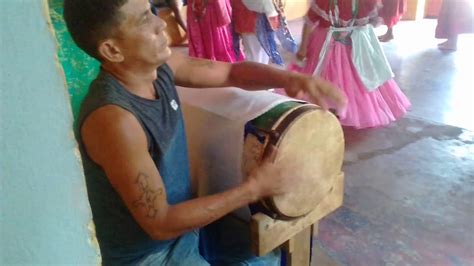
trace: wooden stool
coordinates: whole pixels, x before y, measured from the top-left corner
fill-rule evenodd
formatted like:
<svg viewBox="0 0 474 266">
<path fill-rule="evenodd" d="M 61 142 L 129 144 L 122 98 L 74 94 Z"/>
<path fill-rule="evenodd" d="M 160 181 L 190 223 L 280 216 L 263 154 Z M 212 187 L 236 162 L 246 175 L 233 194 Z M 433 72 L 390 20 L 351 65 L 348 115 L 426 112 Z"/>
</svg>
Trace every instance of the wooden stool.
<svg viewBox="0 0 474 266">
<path fill-rule="evenodd" d="M 303 217 L 288 221 L 276 220 L 262 213 L 258 213 L 252 216 L 251 225 L 252 250 L 256 255 L 261 256 L 280 246 L 288 253 L 286 265 L 291 266 L 306 266 L 310 265 L 310 259 L 311 253 L 310 240 L 314 232 L 317 232 L 319 221 L 342 205 L 343 201 L 344 173 L 341 172 L 336 178 L 334 185 L 326 196 L 316 207 L 313 211 Z"/>
</svg>

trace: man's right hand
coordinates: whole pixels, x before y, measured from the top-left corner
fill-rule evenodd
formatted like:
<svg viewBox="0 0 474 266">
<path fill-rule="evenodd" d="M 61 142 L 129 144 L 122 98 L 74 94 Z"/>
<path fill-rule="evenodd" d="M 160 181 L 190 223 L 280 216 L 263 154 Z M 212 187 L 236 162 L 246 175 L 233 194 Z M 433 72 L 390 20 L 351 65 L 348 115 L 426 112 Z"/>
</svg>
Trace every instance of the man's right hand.
<svg viewBox="0 0 474 266">
<path fill-rule="evenodd" d="M 275 161 L 278 150 L 275 146 L 272 145 L 268 148 L 270 149 L 260 166 L 252 171 L 247 180 L 250 184 L 254 192 L 255 200 L 262 199 L 260 198 L 282 194 L 289 192 L 293 186 L 294 182 L 298 182 L 295 178 L 295 174 L 298 170 L 298 165 L 296 161 L 285 161 L 284 163 Z"/>
</svg>

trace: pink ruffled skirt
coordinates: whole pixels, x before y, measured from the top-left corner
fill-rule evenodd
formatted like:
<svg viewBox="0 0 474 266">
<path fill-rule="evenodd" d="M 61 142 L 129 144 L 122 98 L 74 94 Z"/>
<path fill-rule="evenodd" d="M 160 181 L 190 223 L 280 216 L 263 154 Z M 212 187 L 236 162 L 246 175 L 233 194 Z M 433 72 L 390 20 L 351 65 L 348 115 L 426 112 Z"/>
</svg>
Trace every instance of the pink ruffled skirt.
<svg viewBox="0 0 474 266">
<path fill-rule="evenodd" d="M 348 100 L 347 108 L 343 112 L 338 114 L 342 125 L 358 128 L 363 128 L 384 126 L 397 119 L 403 116 L 411 105 L 410 102 L 392 78 L 374 90 L 370 92 L 366 89 L 359 76 L 352 62 L 352 46 L 347 44 L 332 40 L 327 51 L 326 63 L 322 67 L 321 77 L 335 84 L 346 96 Z M 289 69 L 312 75 L 318 63 L 320 53 L 324 43 L 328 29 L 326 28 L 317 27 L 310 36 L 310 40 L 308 45 L 307 60 L 306 65 L 302 68 L 290 64 Z"/>
<path fill-rule="evenodd" d="M 195 19 L 192 10 L 192 4 L 194 0 L 190 0 L 188 4 L 187 15 L 187 21 L 189 45 L 189 55 L 193 57 L 205 58 L 212 60 L 228 62 L 235 62 L 243 60 L 243 53 L 241 52 L 239 57 L 236 54 L 233 47 L 233 38 L 230 26 L 230 20 L 232 11 L 229 0 L 219 0 L 214 2 L 210 2 L 207 7 L 204 16 L 198 20 Z"/>
</svg>

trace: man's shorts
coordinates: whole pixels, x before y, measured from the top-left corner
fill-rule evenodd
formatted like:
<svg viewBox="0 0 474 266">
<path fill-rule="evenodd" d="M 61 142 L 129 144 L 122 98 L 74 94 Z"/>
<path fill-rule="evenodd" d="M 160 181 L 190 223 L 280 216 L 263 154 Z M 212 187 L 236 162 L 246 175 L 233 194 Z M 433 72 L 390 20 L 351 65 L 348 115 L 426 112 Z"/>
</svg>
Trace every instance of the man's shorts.
<svg viewBox="0 0 474 266">
<path fill-rule="evenodd" d="M 238 219 L 231 215 L 228 215 L 214 222 L 199 231 L 194 231 L 181 236 L 167 249 L 150 255 L 138 263 L 138 265 L 145 266 L 228 266 L 280 266 L 280 250 L 275 250 L 265 256 L 259 257 L 255 256 L 251 251 L 250 233 L 249 224 Z"/>
</svg>

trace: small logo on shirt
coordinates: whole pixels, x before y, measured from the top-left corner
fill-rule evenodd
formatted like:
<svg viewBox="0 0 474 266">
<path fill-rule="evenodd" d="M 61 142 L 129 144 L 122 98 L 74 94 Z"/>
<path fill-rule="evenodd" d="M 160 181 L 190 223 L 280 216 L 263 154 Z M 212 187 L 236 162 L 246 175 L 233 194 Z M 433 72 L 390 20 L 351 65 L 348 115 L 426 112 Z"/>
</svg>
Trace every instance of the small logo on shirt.
<svg viewBox="0 0 474 266">
<path fill-rule="evenodd" d="M 176 101 L 173 99 L 170 103 L 171 107 L 176 111 L 178 109 L 178 105 Z"/>
</svg>

